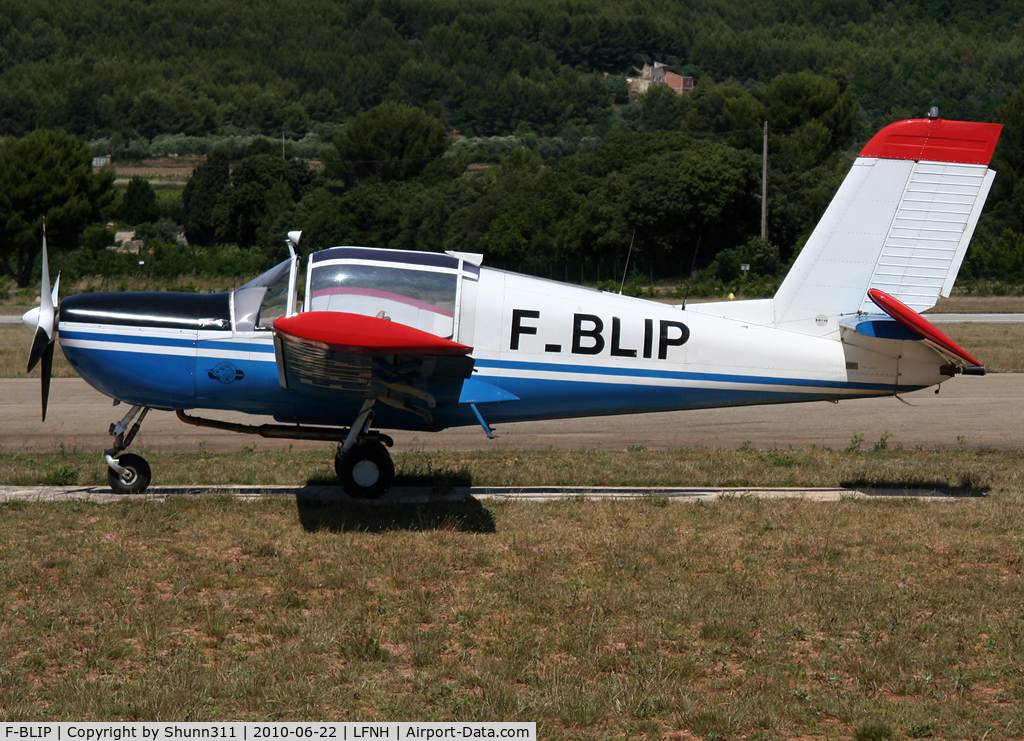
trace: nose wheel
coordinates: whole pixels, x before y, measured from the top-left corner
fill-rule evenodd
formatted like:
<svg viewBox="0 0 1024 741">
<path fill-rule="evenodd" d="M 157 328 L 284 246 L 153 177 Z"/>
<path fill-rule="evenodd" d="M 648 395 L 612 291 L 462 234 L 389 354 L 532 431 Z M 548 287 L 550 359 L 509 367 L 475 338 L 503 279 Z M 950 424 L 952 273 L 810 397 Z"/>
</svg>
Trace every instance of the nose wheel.
<svg viewBox="0 0 1024 741">
<path fill-rule="evenodd" d="M 335 459 L 335 468 L 343 489 L 350 497 L 357 499 L 375 499 L 380 497 L 391 488 L 395 474 L 394 464 L 384 444 L 378 441 L 369 441 L 354 446 L 344 453 L 339 449 Z"/>
<path fill-rule="evenodd" d="M 117 471 L 113 468 L 108 468 L 108 481 L 112 489 L 119 494 L 137 494 L 145 491 L 151 480 L 151 468 L 145 459 L 135 454 L 123 454 L 116 460 L 122 472 Z"/>
</svg>

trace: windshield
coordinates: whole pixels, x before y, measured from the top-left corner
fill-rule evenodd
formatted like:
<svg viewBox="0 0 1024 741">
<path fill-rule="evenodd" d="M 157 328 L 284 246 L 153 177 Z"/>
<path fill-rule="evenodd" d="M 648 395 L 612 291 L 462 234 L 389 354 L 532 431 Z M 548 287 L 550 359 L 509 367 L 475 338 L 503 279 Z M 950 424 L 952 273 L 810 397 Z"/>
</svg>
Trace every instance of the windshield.
<svg viewBox="0 0 1024 741">
<path fill-rule="evenodd" d="M 234 298 L 236 331 L 242 331 L 254 329 L 272 329 L 274 320 L 286 314 L 288 309 L 288 297 L 290 272 L 293 260 L 289 258 L 236 290 Z"/>
</svg>

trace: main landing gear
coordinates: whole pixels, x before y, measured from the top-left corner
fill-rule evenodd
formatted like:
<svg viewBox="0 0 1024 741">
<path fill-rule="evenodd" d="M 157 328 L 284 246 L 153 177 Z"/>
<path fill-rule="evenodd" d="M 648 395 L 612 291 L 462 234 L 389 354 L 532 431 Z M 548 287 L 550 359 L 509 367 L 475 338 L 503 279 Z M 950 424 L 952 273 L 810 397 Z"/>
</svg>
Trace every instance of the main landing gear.
<svg viewBox="0 0 1024 741">
<path fill-rule="evenodd" d="M 141 456 L 133 454 L 125 454 L 115 458 L 131 444 L 150 408 L 134 405 L 121 421 L 111 425 L 109 434 L 114 437 L 114 446 L 103 453 L 108 466 L 108 481 L 112 489 L 118 494 L 139 494 L 144 492 L 150 483 L 152 476 L 149 464 Z M 129 426 L 137 415 L 138 417 L 129 430 Z"/>
<path fill-rule="evenodd" d="M 353 499 L 375 499 L 384 495 L 392 486 L 395 474 L 394 464 L 386 447 L 394 446 L 390 437 L 381 433 L 368 431 L 372 420 L 374 399 L 365 402 L 356 420 L 351 427 L 345 440 L 338 448 L 335 460 L 335 469 L 344 491 Z"/>
<path fill-rule="evenodd" d="M 253 426 L 192 417 L 179 410 L 176 414 L 181 421 L 194 425 L 277 438 L 343 441 L 338 448 L 335 460 L 335 469 L 345 492 L 354 499 L 375 499 L 384 495 L 394 483 L 395 469 L 388 448 L 393 446 L 393 440 L 385 434 L 369 430 L 373 417 L 373 406 L 378 399 L 372 398 L 365 402 L 355 421 L 348 431 L 329 428 L 269 425 Z M 118 494 L 141 494 L 148 488 L 152 477 L 150 466 L 143 457 L 133 454 L 122 454 L 136 436 L 150 408 L 136 405 L 119 422 L 110 426 L 110 435 L 114 437 L 114 446 L 103 453 L 108 466 L 108 480 L 112 489 Z"/>
</svg>

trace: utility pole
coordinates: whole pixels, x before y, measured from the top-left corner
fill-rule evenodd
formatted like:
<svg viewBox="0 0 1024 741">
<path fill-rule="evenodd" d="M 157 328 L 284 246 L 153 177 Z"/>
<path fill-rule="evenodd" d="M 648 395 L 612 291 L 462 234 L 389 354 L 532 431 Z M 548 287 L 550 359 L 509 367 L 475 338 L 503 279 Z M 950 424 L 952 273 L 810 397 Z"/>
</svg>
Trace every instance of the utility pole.
<svg viewBox="0 0 1024 741">
<path fill-rule="evenodd" d="M 761 236 L 762 240 L 767 239 L 767 186 L 768 164 L 768 122 L 764 121 L 763 156 L 762 191 L 761 228 Z"/>
</svg>

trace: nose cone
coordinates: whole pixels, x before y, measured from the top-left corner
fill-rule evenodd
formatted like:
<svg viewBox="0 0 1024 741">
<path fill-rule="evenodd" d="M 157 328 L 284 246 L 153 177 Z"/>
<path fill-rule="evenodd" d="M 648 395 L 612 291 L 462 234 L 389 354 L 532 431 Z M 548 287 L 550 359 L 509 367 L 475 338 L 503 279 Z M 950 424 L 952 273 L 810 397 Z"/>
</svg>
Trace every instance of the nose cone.
<svg viewBox="0 0 1024 741">
<path fill-rule="evenodd" d="M 23 323 L 32 330 L 35 330 L 38 325 L 40 311 L 40 307 L 34 307 L 23 314 L 22 319 Z"/>
</svg>

